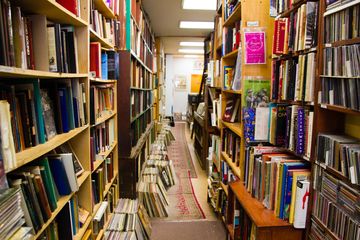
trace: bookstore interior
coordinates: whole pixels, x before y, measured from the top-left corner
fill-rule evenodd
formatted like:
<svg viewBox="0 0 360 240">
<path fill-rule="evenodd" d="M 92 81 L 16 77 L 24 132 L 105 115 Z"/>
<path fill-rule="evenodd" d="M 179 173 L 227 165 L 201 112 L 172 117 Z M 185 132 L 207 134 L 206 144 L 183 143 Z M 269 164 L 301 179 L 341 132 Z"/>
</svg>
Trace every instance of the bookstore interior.
<svg viewBox="0 0 360 240">
<path fill-rule="evenodd" d="M 243 240 L 360 240 L 360 0 L 34 0 L 0 0 L 0 240 L 53 240 L 169 240 L 186 239 Z"/>
</svg>

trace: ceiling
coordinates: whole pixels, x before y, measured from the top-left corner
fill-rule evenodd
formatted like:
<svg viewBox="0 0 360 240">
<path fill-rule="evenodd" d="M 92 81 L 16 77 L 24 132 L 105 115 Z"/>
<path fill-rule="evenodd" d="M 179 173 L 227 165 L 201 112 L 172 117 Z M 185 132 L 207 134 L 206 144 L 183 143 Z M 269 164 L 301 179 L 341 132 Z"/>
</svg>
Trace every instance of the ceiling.
<svg viewBox="0 0 360 240">
<path fill-rule="evenodd" d="M 142 0 L 143 6 L 145 11 L 148 15 L 156 37 L 163 37 L 162 41 L 164 45 L 165 54 L 178 54 L 179 42 L 182 41 L 201 41 L 213 30 L 195 29 L 180 29 L 179 26 L 180 20 L 191 21 L 214 21 L 216 11 L 192 10 L 182 10 L 182 0 Z"/>
</svg>

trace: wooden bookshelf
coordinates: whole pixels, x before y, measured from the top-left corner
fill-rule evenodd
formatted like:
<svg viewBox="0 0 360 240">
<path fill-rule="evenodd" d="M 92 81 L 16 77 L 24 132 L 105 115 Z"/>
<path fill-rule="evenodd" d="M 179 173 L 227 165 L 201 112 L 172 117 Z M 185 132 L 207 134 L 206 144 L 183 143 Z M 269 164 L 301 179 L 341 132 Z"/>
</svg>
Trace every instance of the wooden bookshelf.
<svg viewBox="0 0 360 240">
<path fill-rule="evenodd" d="M 147 102 L 139 112 L 132 113 L 131 100 L 136 93 L 145 94 L 153 94 L 154 82 L 154 75 L 153 62 L 155 46 L 155 40 L 150 27 L 149 21 L 143 13 L 142 23 L 143 29 L 138 26 L 142 25 L 137 21 L 136 13 L 132 12 L 132 1 L 126 0 L 125 3 L 126 14 L 119 17 L 127 27 L 120 32 L 126 36 L 126 47 L 120 51 L 120 80 L 117 85 L 118 97 L 117 101 L 118 103 L 118 123 L 121 128 L 118 128 L 118 135 L 121 136 L 118 141 L 119 161 L 120 195 L 126 198 L 136 198 L 136 185 L 138 181 L 138 168 L 144 160 L 145 152 L 149 150 L 144 146 L 151 143 L 155 131 L 154 124 L 154 117 L 155 104 L 159 102 Z M 133 73 L 138 68 L 147 77 L 136 79 Z M 136 46 L 134 38 L 138 40 L 146 53 L 146 57 Z M 133 81 L 138 82 L 143 81 L 142 84 L 135 85 Z M 150 31 L 142 32 L 145 27 Z M 133 4 L 141 4 L 140 1 Z M 144 35 L 150 33 L 149 37 Z"/>
<path fill-rule="evenodd" d="M 97 207 L 92 206 L 92 178 L 90 148 L 90 133 L 92 128 L 111 119 L 115 120 L 114 130 L 117 134 L 117 113 L 116 109 L 117 105 L 115 100 L 115 109 L 111 112 L 107 112 L 99 118 L 94 125 L 90 125 L 90 86 L 100 84 L 113 84 L 116 89 L 117 79 L 106 80 L 97 78 L 91 78 L 89 73 L 90 61 L 90 41 L 100 41 L 103 48 L 110 49 L 116 51 L 115 47 L 102 38 L 90 29 L 89 19 L 90 7 L 90 1 L 83 0 L 75 1 L 78 5 L 78 12 L 79 16 L 77 16 L 54 0 L 37 0 L 37 1 L 25 0 L 19 1 L 11 2 L 11 7 L 19 6 L 26 16 L 35 14 L 44 16 L 48 21 L 74 27 L 74 36 L 75 52 L 77 63 L 76 73 L 54 72 L 39 70 L 34 70 L 19 68 L 11 66 L 0 66 L 0 75 L 3 79 L 4 84 L 18 84 L 14 79 L 22 83 L 31 83 L 32 79 L 40 79 L 40 88 L 57 86 L 58 82 L 63 82 L 74 79 L 81 83 L 83 88 L 81 94 L 84 98 L 84 108 L 85 122 L 73 124 L 80 127 L 70 127 L 69 131 L 65 130 L 56 132 L 65 132 L 54 136 L 44 142 L 25 149 L 15 154 L 16 162 L 15 166 L 7 170 L 6 174 L 9 176 L 15 172 L 22 171 L 23 167 L 35 165 L 39 159 L 43 159 L 48 153 L 54 153 L 53 151 L 63 144 L 68 143 L 72 151 L 78 158 L 84 170 L 77 178 L 77 183 L 79 190 L 66 195 L 61 195 L 57 202 L 57 207 L 52 212 L 50 217 L 40 228 L 31 239 L 36 239 L 43 238 L 49 226 L 56 221 L 60 213 L 69 203 L 69 201 L 76 196 L 78 206 L 89 212 L 89 216 L 86 220 L 82 227 L 78 229 L 73 239 L 81 240 L 87 230 L 92 231 L 92 223 Z M 119 172 L 118 167 L 117 142 L 118 142 L 116 133 L 115 140 L 108 150 L 101 154 L 103 158 L 95 163 L 97 169 L 105 165 L 105 158 L 112 153 L 113 159 L 114 177 L 105 187 L 104 195 L 108 194 L 111 188 L 115 185 L 115 191 L 119 191 L 117 185 Z M 105 2 L 101 0 L 95 0 L 95 7 L 105 16 L 112 19 L 117 18 L 110 8 L 107 7 Z M 43 48 L 48 48 L 48 44 L 45 40 Z M 62 224 L 60 230 L 65 230 L 66 226 Z M 54 100 L 56 96 L 50 96 L 51 100 Z M 73 110 L 73 112 L 77 111 L 80 117 L 79 109 Z M 32 116 L 38 118 L 40 114 Z M 39 51 L 37 48 L 33 51 Z M 70 87 L 70 90 L 76 91 Z"/>
</svg>

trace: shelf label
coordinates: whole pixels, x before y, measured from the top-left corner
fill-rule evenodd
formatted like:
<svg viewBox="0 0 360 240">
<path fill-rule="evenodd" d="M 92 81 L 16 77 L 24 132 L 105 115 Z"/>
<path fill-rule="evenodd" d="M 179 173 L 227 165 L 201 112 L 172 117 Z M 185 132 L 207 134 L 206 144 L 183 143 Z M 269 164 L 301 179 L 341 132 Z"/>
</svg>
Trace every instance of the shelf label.
<svg viewBox="0 0 360 240">
<path fill-rule="evenodd" d="M 14 72 L 14 68 L 6 66 L 1 66 L 0 70 L 4 72 Z"/>
<path fill-rule="evenodd" d="M 259 21 L 248 21 L 247 23 L 247 27 L 259 27 Z"/>
</svg>

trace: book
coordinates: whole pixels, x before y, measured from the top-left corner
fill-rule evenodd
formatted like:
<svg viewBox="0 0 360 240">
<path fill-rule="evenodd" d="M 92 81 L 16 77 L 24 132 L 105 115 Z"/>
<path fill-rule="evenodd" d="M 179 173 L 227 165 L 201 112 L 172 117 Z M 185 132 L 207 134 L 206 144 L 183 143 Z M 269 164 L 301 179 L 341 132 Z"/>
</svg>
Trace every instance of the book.
<svg viewBox="0 0 360 240">
<path fill-rule="evenodd" d="M 101 78 L 102 75 L 101 70 L 101 44 L 98 42 L 91 42 L 90 45 L 90 72 L 92 72 L 93 76 L 97 78 Z"/>
<path fill-rule="evenodd" d="M 1 150 L 2 162 L 4 170 L 5 171 L 6 171 L 16 166 L 16 160 L 14 143 L 11 126 L 10 107 L 9 103 L 7 101 L 1 100 L 0 103 L 0 119 L 1 125 L 0 123 L 1 143 Z M 5 181 L 3 181 L 3 182 L 5 186 Z"/>
<path fill-rule="evenodd" d="M 81 3 L 80 2 L 76 0 L 56 0 L 56 2 L 57 2 L 65 8 L 76 16 L 80 17 L 78 11 L 78 9 L 81 9 L 81 6 L 77 4 Z"/>
<path fill-rule="evenodd" d="M 297 190 L 297 182 L 300 181 L 306 180 L 310 180 L 310 174 L 312 174 L 308 171 L 298 171 L 300 172 L 295 172 L 293 173 L 292 188 L 290 208 L 289 221 L 289 223 L 293 224 L 294 222 L 295 203 L 295 201 L 298 195 Z M 299 195 L 300 197 L 300 194 Z"/>
<path fill-rule="evenodd" d="M 307 180 L 299 180 L 301 181 L 297 181 L 296 188 L 297 186 L 296 193 L 295 205 L 294 222 L 294 228 L 300 229 L 304 229 L 306 225 L 306 223 L 307 209 L 310 196 L 309 188 L 311 183 Z"/>
</svg>

